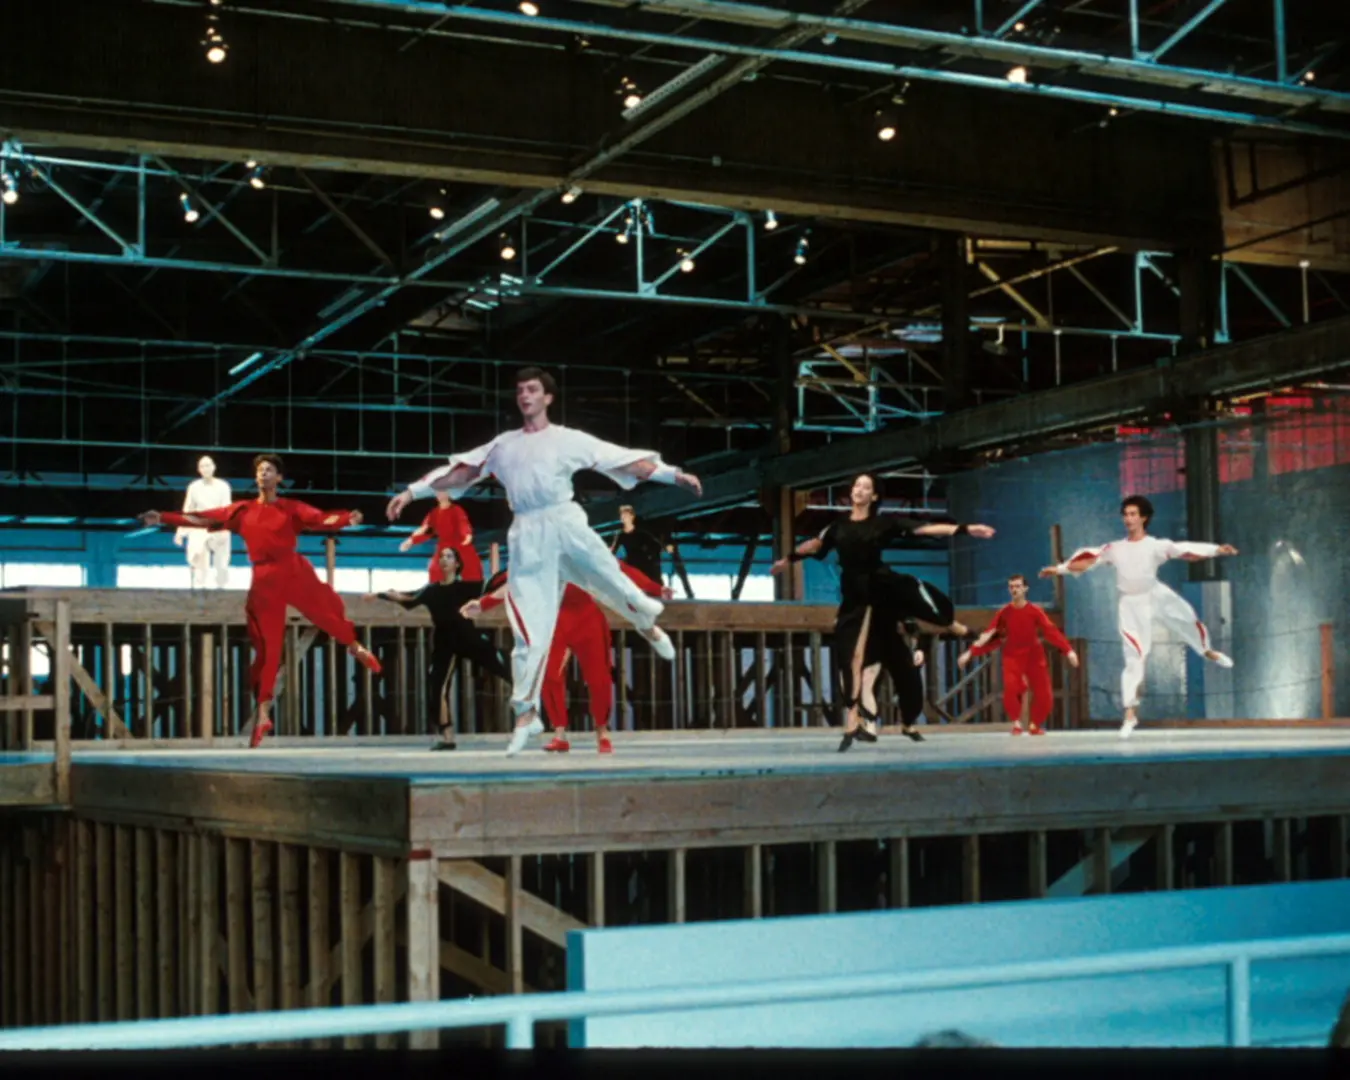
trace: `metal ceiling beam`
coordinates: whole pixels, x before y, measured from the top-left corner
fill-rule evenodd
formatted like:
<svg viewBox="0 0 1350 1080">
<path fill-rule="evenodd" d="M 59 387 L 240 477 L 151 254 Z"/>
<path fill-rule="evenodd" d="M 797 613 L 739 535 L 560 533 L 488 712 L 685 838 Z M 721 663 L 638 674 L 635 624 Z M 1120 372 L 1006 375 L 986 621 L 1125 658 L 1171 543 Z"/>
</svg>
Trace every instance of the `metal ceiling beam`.
<svg viewBox="0 0 1350 1080">
<path fill-rule="evenodd" d="M 1071 69 L 1081 74 L 1190 93 L 1212 94 L 1230 101 L 1278 106 L 1302 114 L 1321 112 L 1350 115 L 1350 95 L 1318 88 L 1078 51 L 846 18 L 819 16 L 756 5 L 695 0 L 638 0 L 638 6 L 656 13 L 800 33 L 805 40 L 828 35 L 841 39 L 947 56 L 1059 72 Z M 1271 114 L 1243 112 L 1064 86 L 1059 84 L 1011 83 L 1003 77 L 848 57 L 835 52 L 809 52 L 790 47 L 746 45 L 673 33 L 646 32 L 597 22 L 560 19 L 423 0 L 329 0 L 338 4 L 487 22 L 537 32 L 541 30 L 667 46 L 917 80 L 929 80 L 1186 117 L 1199 120 L 1339 138 L 1350 138 L 1350 131 Z"/>
<path fill-rule="evenodd" d="M 1167 410 L 1180 400 L 1205 399 L 1261 389 L 1274 389 L 1350 365 L 1350 317 L 1343 317 L 1254 340 L 1204 351 L 1162 366 L 1134 370 L 1030 394 L 949 414 L 932 422 L 838 441 L 823 449 L 760 457 L 722 471 L 703 475 L 704 497 L 697 505 L 698 511 L 731 504 L 773 486 L 806 489 L 845 479 L 865 469 L 882 469 L 928 460 L 946 453 L 990 449 L 1050 435 L 1078 432 Z M 632 504 L 639 517 L 650 518 L 687 513 L 691 507 L 687 495 L 650 485 L 621 501 Z M 616 522 L 620 499 L 606 499 L 587 508 L 593 524 L 600 527 Z"/>
</svg>

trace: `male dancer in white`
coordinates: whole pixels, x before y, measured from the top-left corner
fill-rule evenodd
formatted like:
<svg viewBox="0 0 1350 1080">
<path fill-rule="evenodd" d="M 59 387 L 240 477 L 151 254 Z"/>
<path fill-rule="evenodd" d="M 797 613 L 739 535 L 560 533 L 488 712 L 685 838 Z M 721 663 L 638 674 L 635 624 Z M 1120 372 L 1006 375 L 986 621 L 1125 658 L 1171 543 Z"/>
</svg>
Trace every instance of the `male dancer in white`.
<svg viewBox="0 0 1350 1080">
<path fill-rule="evenodd" d="M 1097 565 L 1116 566 L 1119 601 L 1118 615 L 1125 660 L 1121 686 L 1125 717 L 1119 735 L 1127 739 L 1137 723 L 1139 692 L 1152 642 L 1152 625 L 1155 619 L 1176 634 L 1197 653 L 1225 668 L 1233 667 L 1232 659 L 1210 647 L 1209 633 L 1190 604 L 1157 579 L 1157 569 L 1172 557 L 1188 561 L 1238 554 L 1234 546 L 1200 542 L 1180 542 L 1147 536 L 1146 529 L 1154 511 L 1151 502 L 1143 496 L 1128 496 L 1120 506 L 1127 535 L 1126 540 L 1078 550 L 1064 563 L 1042 569 L 1040 577 L 1081 573 Z"/>
<path fill-rule="evenodd" d="M 232 535 L 227 531 L 183 527 L 175 532 L 175 543 L 180 546 L 187 540 L 186 555 L 191 571 L 193 589 L 206 587 L 208 566 L 214 563 L 217 588 L 224 588 L 228 582 Z M 218 509 L 231 504 L 231 489 L 226 481 L 215 476 L 216 467 L 212 457 L 203 455 L 198 462 L 199 479 L 192 482 L 188 487 L 182 513 L 190 513 Z"/>
<path fill-rule="evenodd" d="M 514 516 L 508 534 L 510 561 L 506 610 L 514 634 L 512 707 L 517 723 L 506 754 L 515 755 L 545 727 L 539 717 L 541 685 L 563 591 L 569 582 L 592 594 L 601 604 L 630 621 L 663 659 L 674 660 L 674 646 L 655 623 L 664 605 L 642 593 L 625 574 L 603 540 L 590 527 L 583 509 L 573 500 L 572 474 L 585 468 L 600 472 L 627 490 L 644 480 L 682 486 L 701 494 L 699 478 L 663 463 L 656 452 L 623 448 L 574 429 L 550 423 L 547 410 L 557 392 L 553 378 L 533 366 L 520 371 L 516 381 L 516 401 L 524 421 L 521 428 L 501 434 L 482 447 L 449 457 L 449 464 L 432 471 L 391 500 L 387 513 L 393 522 L 410 502 L 444 489 L 455 498 L 476 482 L 493 475 L 504 486 Z"/>
</svg>

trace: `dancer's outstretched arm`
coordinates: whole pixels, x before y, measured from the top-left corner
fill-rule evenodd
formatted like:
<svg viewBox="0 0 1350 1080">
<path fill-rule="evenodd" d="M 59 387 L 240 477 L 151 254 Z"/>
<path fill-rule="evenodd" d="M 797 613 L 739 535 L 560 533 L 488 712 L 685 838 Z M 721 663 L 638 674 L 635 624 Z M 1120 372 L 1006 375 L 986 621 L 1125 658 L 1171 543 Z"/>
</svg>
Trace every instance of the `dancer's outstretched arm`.
<svg viewBox="0 0 1350 1080">
<path fill-rule="evenodd" d="M 1078 549 L 1063 563 L 1045 567 L 1040 572 L 1039 576 L 1045 578 L 1068 574 L 1077 575 L 1101 565 L 1114 565 L 1112 544 L 1108 543 L 1099 547 Z"/>
<path fill-rule="evenodd" d="M 150 527 L 170 526 L 175 527 L 189 527 L 213 529 L 228 529 L 240 504 L 231 504 L 224 507 L 194 511 L 193 513 L 148 511 L 138 516 L 143 525 Z"/>
<path fill-rule="evenodd" d="M 1188 561 L 1200 561 L 1205 559 L 1238 554 L 1237 549 L 1231 545 L 1202 542 L 1172 541 L 1168 540 L 1163 551 L 1167 558 Z"/>
<path fill-rule="evenodd" d="M 996 531 L 990 526 L 983 524 L 926 523 L 915 527 L 901 526 L 897 519 L 897 526 L 912 535 L 943 538 L 955 535 L 968 535 L 983 539 L 992 538 Z"/>
</svg>

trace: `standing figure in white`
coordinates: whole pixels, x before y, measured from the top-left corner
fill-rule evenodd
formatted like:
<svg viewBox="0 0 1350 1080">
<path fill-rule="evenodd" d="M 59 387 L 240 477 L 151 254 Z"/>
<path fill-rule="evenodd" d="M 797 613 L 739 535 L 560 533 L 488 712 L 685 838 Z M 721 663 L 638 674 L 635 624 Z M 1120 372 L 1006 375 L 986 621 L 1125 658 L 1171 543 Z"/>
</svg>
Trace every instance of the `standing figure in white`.
<svg viewBox="0 0 1350 1080">
<path fill-rule="evenodd" d="M 1153 621 L 1161 623 L 1198 654 L 1226 669 L 1234 665 L 1228 656 L 1211 648 L 1209 633 L 1190 604 L 1156 577 L 1159 566 L 1172 558 L 1188 561 L 1238 554 L 1232 545 L 1197 542 L 1180 542 L 1148 536 L 1145 530 L 1155 511 L 1147 497 L 1131 495 L 1122 501 L 1121 510 L 1127 538 L 1098 547 L 1078 549 L 1066 562 L 1042 569 L 1040 577 L 1081 573 L 1096 566 L 1115 566 L 1117 574 L 1119 628 L 1122 638 L 1125 661 L 1121 684 L 1124 719 L 1119 735 L 1127 739 L 1136 726 L 1140 687 L 1145 675 L 1145 662 L 1151 650 Z"/>
<path fill-rule="evenodd" d="M 623 572 L 605 542 L 591 529 L 584 510 L 574 500 L 572 476 L 583 468 L 598 471 L 627 490 L 644 480 L 686 487 L 696 494 L 703 492 L 698 478 L 664 463 L 655 451 L 622 448 L 575 429 L 549 423 L 548 410 L 557 393 L 554 379 L 537 367 L 524 368 L 516 378 L 516 401 L 524 424 L 467 453 L 452 455 L 448 464 L 432 471 L 392 499 L 386 513 L 394 522 L 410 502 L 447 490 L 456 499 L 472 485 L 492 475 L 504 486 L 513 517 L 508 534 L 510 567 L 505 608 L 514 635 L 512 709 L 517 722 L 506 754 L 519 754 L 531 737 L 545 730 L 539 715 L 541 683 L 564 588 L 570 582 L 631 623 L 664 660 L 675 659 L 673 643 L 656 625 L 663 603 L 644 594 Z"/>
<path fill-rule="evenodd" d="M 214 565 L 216 587 L 225 588 L 228 582 L 232 534 L 225 530 L 212 531 L 207 529 L 183 527 L 175 532 L 175 543 L 181 547 L 186 539 L 186 556 L 191 570 L 193 590 L 206 588 L 209 566 Z M 203 455 L 198 462 L 199 479 L 191 482 L 187 489 L 182 513 L 194 513 L 228 506 L 231 502 L 231 489 L 226 481 L 216 477 L 216 467 L 212 457 Z"/>
</svg>

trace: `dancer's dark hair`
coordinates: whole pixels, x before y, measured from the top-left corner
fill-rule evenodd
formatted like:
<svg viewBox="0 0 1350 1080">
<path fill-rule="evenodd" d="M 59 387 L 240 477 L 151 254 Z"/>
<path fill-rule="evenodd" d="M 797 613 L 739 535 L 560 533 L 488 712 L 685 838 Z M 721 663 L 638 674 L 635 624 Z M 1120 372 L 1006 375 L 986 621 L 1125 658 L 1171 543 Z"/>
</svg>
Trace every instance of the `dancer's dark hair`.
<svg viewBox="0 0 1350 1080">
<path fill-rule="evenodd" d="M 1154 508 L 1151 502 L 1146 497 L 1138 495 L 1130 495 L 1122 501 L 1120 511 L 1122 515 L 1128 507 L 1133 506 L 1137 509 L 1147 527 L 1154 514 Z"/>
<path fill-rule="evenodd" d="M 516 386 L 532 380 L 538 380 L 547 394 L 556 397 L 557 393 L 556 383 L 552 376 L 539 367 L 532 366 L 521 369 L 518 373 L 515 380 Z"/>
</svg>

